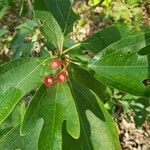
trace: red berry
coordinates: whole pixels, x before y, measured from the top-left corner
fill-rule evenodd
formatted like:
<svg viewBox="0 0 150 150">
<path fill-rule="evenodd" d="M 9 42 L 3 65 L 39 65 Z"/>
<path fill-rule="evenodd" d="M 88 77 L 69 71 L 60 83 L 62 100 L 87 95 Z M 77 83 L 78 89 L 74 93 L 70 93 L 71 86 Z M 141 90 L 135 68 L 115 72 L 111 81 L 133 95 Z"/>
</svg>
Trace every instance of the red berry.
<svg viewBox="0 0 150 150">
<path fill-rule="evenodd" d="M 63 83 L 64 82 L 67 80 L 67 75 L 65 71 L 60 72 L 57 76 L 57 78 L 56 78 L 59 83 Z"/>
<path fill-rule="evenodd" d="M 50 65 L 52 69 L 58 69 L 61 65 L 61 61 L 59 59 L 55 59 L 51 61 Z"/>
<path fill-rule="evenodd" d="M 44 79 L 44 83 L 46 86 L 50 86 L 54 85 L 54 78 L 49 76 L 45 76 Z"/>
</svg>

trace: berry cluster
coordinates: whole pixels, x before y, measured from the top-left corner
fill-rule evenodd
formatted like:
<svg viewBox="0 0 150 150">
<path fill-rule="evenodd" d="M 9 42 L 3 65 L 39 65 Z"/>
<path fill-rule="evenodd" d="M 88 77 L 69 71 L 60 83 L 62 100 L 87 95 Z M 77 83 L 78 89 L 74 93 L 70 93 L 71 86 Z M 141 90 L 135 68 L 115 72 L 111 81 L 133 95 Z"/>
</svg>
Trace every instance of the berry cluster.
<svg viewBox="0 0 150 150">
<path fill-rule="evenodd" d="M 56 82 L 61 83 L 65 82 L 67 80 L 68 74 L 67 76 L 66 65 L 55 77 L 51 76 L 48 75 L 44 77 L 44 84 L 47 86 L 53 86 Z M 50 67 L 54 70 L 56 70 L 62 67 L 60 66 L 63 66 L 63 62 L 62 61 L 58 59 L 55 59 L 50 62 Z"/>
</svg>

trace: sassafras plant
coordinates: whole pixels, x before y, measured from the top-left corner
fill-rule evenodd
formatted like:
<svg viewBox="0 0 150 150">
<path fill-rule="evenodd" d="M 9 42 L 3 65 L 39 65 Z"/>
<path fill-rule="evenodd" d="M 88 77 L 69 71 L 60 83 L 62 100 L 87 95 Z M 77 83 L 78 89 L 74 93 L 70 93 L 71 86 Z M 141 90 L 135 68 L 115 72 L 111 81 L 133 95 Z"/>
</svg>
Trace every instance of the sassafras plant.
<svg viewBox="0 0 150 150">
<path fill-rule="evenodd" d="M 37 30 L 43 40 L 48 53 L 41 53 L 39 57 L 30 57 L 30 55 L 25 55 L 24 49 L 13 45 L 15 54 L 11 61 L 5 63 L 0 66 L 0 124 L 3 125 L 14 112 L 19 101 L 30 92 L 34 95 L 23 111 L 21 119 L 18 119 L 16 127 L 13 125 L 7 133 L 3 133 L 0 137 L 0 150 L 14 150 L 18 149 L 27 150 L 87 150 L 120 150 L 119 135 L 117 125 L 109 114 L 104 106 L 104 101 L 107 97 L 109 101 L 111 90 L 114 88 L 137 96 L 150 97 L 150 87 L 142 82 L 150 79 L 149 58 L 150 32 L 133 33 L 123 26 L 114 25 L 99 31 L 87 39 L 81 42 L 76 42 L 71 39 L 70 34 L 72 31 L 74 23 L 78 20 L 79 16 L 75 14 L 72 8 L 73 0 L 34 0 L 34 21 L 28 21 L 28 26 L 25 24 L 22 25 L 23 30 L 20 29 L 18 35 L 25 32 L 25 36 L 31 30 Z M 21 43 L 25 47 L 26 43 L 21 39 Z M 21 53 L 24 54 L 21 58 L 19 57 Z M 41 52 L 45 51 L 41 47 Z M 14 42 L 17 38 L 15 36 Z"/>
</svg>

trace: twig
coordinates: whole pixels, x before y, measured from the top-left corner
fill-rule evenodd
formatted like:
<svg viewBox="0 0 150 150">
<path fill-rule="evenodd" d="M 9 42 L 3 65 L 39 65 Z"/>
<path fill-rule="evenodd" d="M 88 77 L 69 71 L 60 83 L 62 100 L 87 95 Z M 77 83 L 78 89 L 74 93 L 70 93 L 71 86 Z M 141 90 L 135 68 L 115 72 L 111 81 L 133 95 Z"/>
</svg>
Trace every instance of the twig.
<svg viewBox="0 0 150 150">
<path fill-rule="evenodd" d="M 64 51 L 63 54 L 64 54 L 73 49 L 80 46 L 81 44 L 82 43 L 78 43 L 69 48 Z"/>
</svg>

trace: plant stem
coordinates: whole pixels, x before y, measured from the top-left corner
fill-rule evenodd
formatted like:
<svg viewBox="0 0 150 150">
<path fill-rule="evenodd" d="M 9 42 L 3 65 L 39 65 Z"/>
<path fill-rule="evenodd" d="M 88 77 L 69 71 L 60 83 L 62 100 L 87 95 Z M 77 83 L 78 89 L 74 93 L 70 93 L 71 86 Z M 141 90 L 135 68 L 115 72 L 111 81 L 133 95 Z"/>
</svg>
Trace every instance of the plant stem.
<svg viewBox="0 0 150 150">
<path fill-rule="evenodd" d="M 63 54 L 64 54 L 73 49 L 80 46 L 82 44 L 78 43 L 69 48 L 64 51 Z"/>
<path fill-rule="evenodd" d="M 72 63 L 79 66 L 83 66 L 82 65 L 81 63 L 71 61 L 70 63 Z"/>
</svg>

